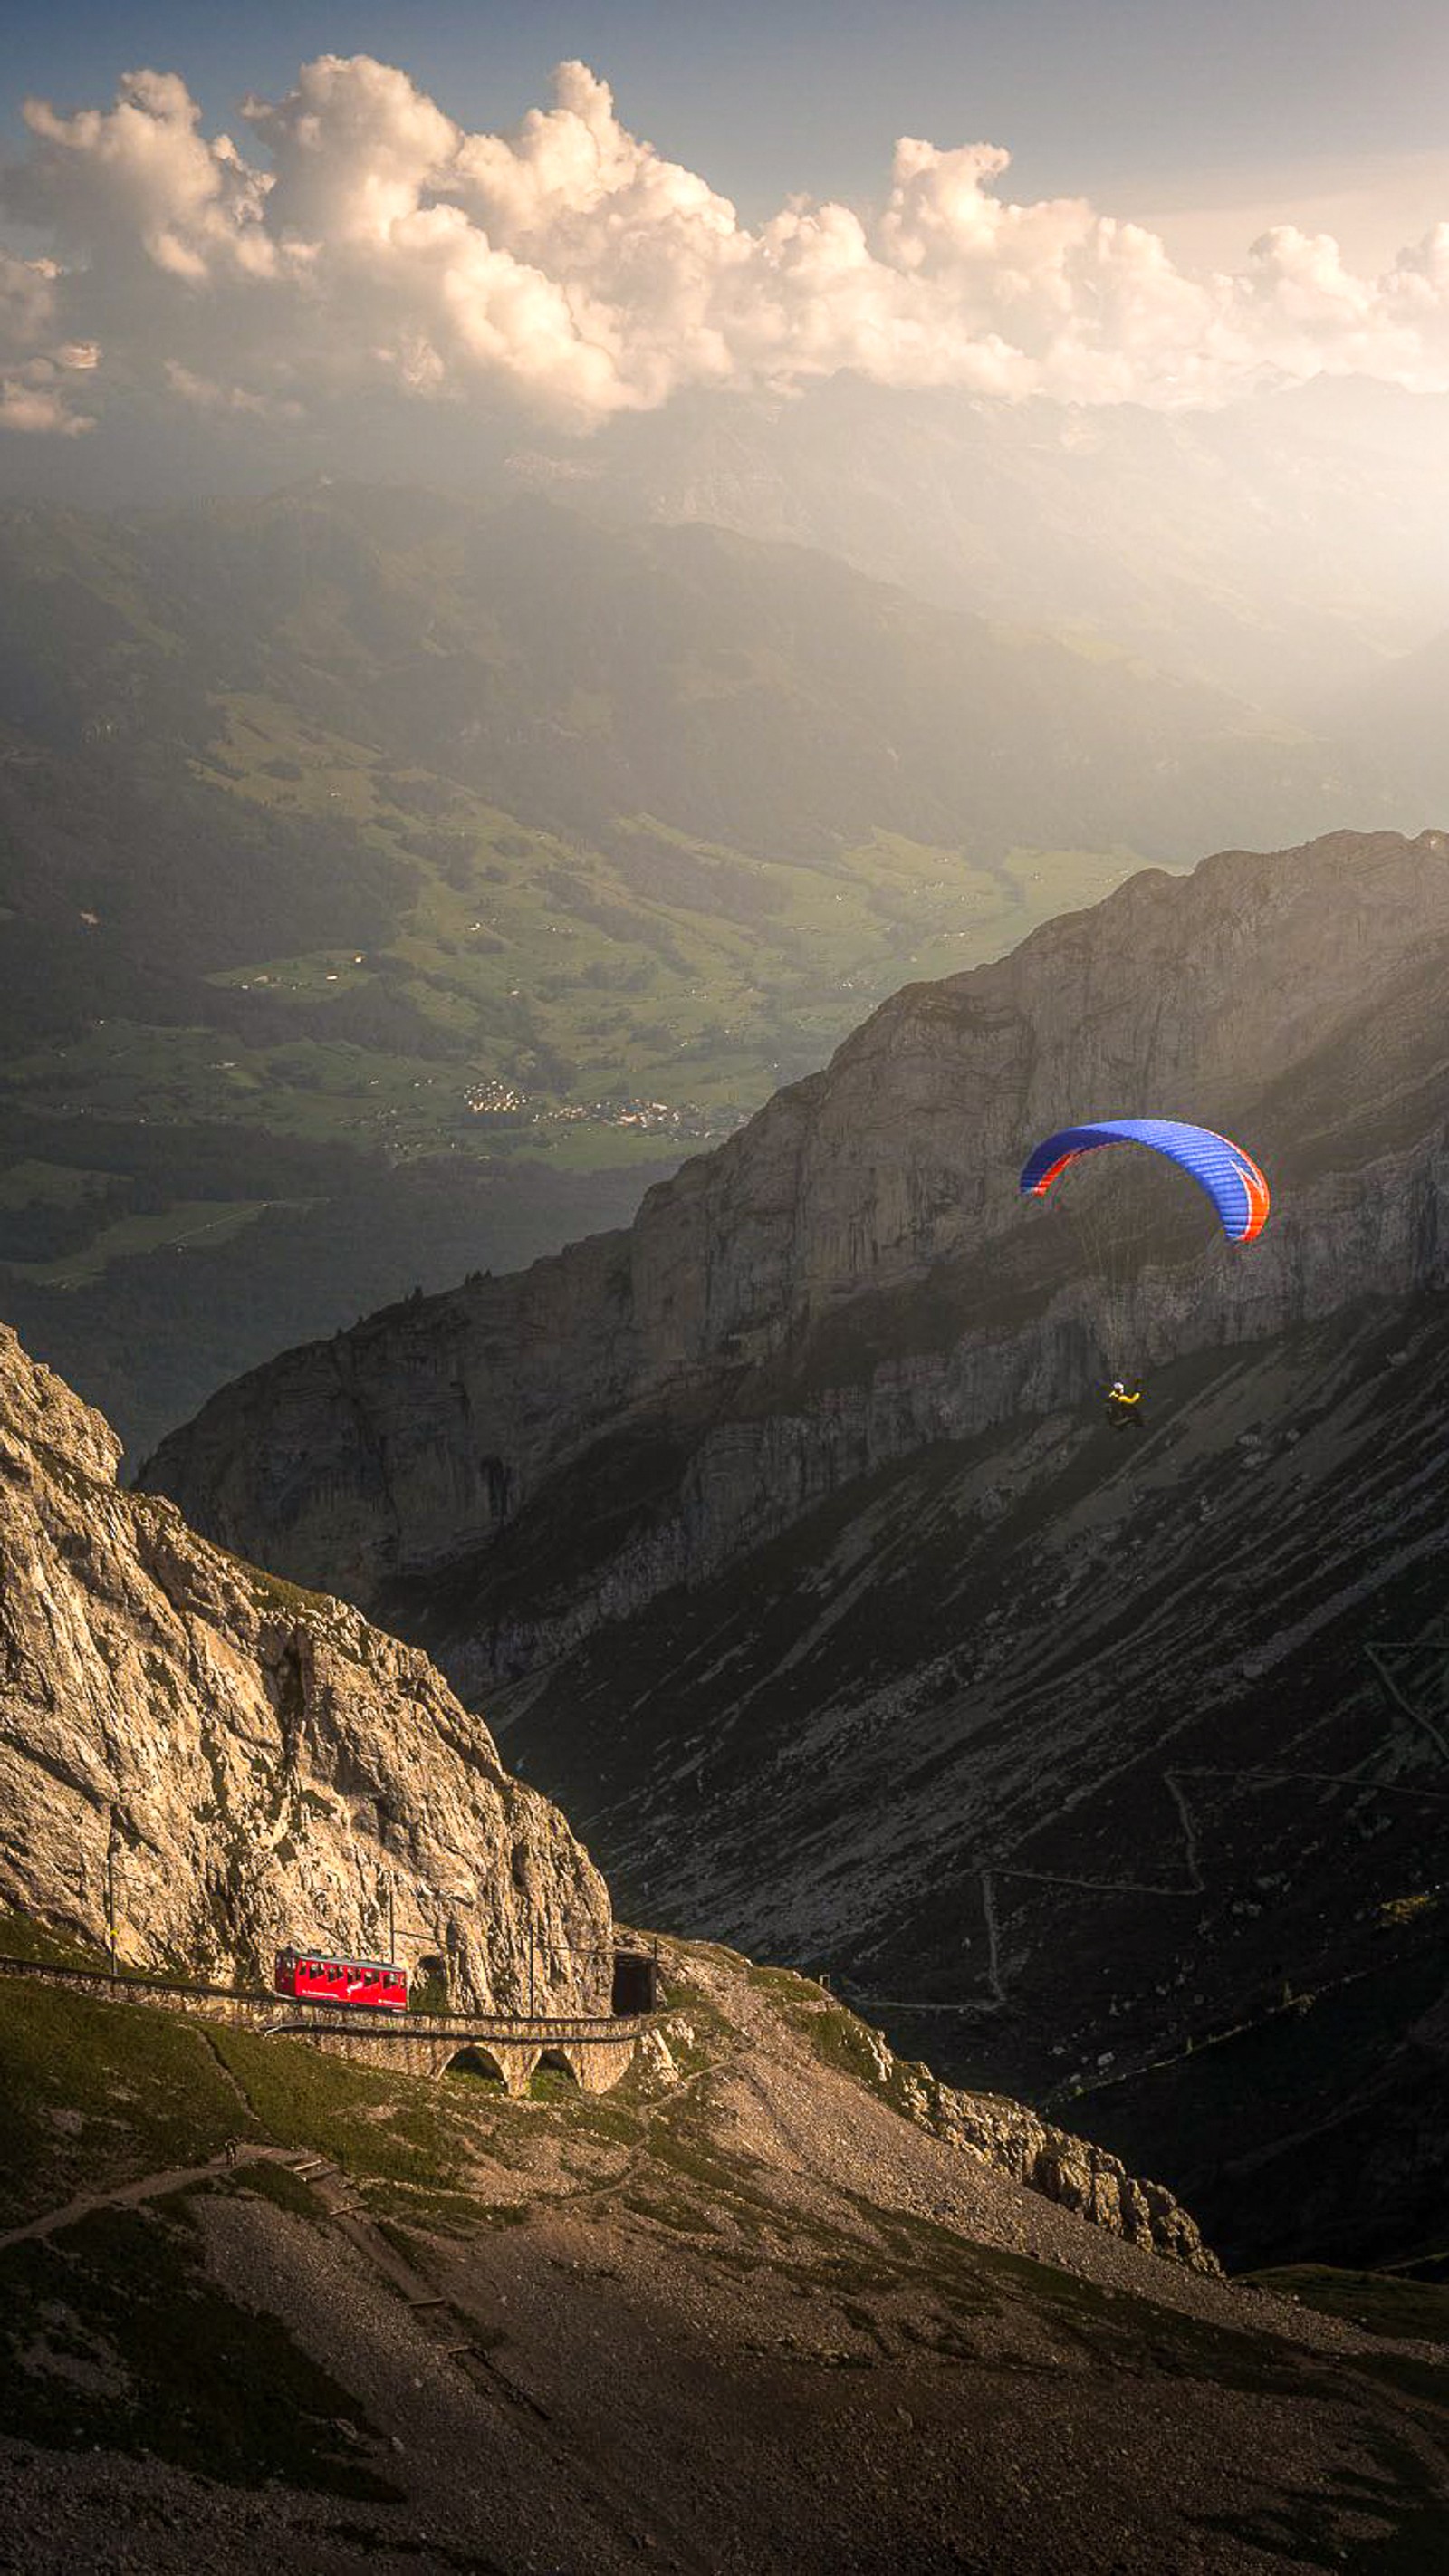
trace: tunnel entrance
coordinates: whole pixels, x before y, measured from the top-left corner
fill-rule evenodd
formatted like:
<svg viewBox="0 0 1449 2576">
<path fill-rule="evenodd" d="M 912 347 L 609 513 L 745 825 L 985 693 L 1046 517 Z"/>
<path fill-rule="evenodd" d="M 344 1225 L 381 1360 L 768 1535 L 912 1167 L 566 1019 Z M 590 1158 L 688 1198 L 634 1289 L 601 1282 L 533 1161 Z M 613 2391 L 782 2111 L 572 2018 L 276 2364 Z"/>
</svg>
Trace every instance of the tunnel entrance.
<svg viewBox="0 0 1449 2576">
<path fill-rule="evenodd" d="M 633 2015 L 650 2013 L 656 2009 L 658 1990 L 657 1960 L 649 1953 L 620 1948 L 614 1952 L 611 2010 L 614 2015 Z"/>
</svg>

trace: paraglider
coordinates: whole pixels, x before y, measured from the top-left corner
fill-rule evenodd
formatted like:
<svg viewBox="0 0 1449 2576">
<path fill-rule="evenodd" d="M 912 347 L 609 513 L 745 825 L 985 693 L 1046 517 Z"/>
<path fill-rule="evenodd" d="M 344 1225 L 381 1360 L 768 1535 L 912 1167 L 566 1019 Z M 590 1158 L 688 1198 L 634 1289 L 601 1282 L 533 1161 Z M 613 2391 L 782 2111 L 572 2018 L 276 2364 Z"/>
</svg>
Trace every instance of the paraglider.
<svg viewBox="0 0 1449 2576">
<path fill-rule="evenodd" d="M 1269 1214 L 1270 1196 L 1264 1174 L 1240 1146 L 1206 1128 L 1172 1120 L 1131 1118 L 1100 1121 L 1061 1129 L 1035 1148 L 1020 1174 L 1021 1193 L 1042 1197 L 1065 1169 L 1085 1155 L 1105 1146 L 1136 1143 L 1155 1149 L 1193 1177 L 1214 1204 L 1229 1242 L 1244 1244 L 1255 1240 Z"/>
<path fill-rule="evenodd" d="M 1095 1120 L 1057 1130 L 1035 1147 L 1020 1173 L 1021 1195 L 1044 1199 L 1067 1170 L 1107 1146 L 1135 1145 L 1147 1148 L 1189 1176 L 1205 1194 L 1219 1220 L 1220 1240 L 1238 1248 L 1255 1242 L 1267 1219 L 1271 1202 L 1268 1184 L 1254 1159 L 1240 1145 L 1206 1127 L 1158 1117 Z M 1102 1191 L 1066 1194 L 1100 1292 L 1106 1355 L 1112 1366 L 1119 1368 L 1131 1308 L 1130 1283 L 1146 1245 L 1151 1208 L 1115 1185 Z M 1120 1375 L 1106 1391 L 1107 1412 L 1118 1428 L 1141 1421 L 1141 1389 Z"/>
</svg>

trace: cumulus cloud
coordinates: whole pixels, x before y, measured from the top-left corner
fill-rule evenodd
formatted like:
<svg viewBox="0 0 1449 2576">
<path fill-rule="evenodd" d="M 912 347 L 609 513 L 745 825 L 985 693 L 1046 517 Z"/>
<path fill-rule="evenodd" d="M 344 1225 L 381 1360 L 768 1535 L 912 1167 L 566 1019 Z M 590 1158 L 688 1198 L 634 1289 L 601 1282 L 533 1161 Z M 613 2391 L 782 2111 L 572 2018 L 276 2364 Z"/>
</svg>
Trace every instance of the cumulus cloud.
<svg viewBox="0 0 1449 2576">
<path fill-rule="evenodd" d="M 73 399 L 73 379 L 91 374 L 100 362 L 96 344 L 60 338 L 60 268 L 53 259 L 21 260 L 0 251 L 0 428 L 26 433 L 77 437 L 95 425 L 94 415 Z"/>
<path fill-rule="evenodd" d="M 790 392 L 843 370 L 898 387 L 956 387 L 975 395 L 1175 406 L 1218 402 L 1258 386 L 1352 371 L 1420 390 L 1449 390 L 1449 224 L 1370 278 L 1351 271 L 1332 238 L 1278 226 L 1252 245 L 1238 270 L 1197 276 L 1175 265 L 1158 236 L 1071 197 L 1016 204 L 1005 191 L 1010 156 L 997 145 L 899 141 L 885 199 L 874 215 L 801 196 L 754 229 L 703 179 L 628 132 L 604 83 L 579 62 L 555 74 L 554 101 L 507 133 L 468 133 L 394 65 L 327 55 L 305 66 L 285 98 L 244 102 L 245 145 L 203 132 L 200 111 L 177 75 L 128 73 L 112 106 L 63 114 L 40 100 L 27 104 L 28 145 L 0 176 L 0 205 L 50 243 L 45 259 L 0 258 L 0 426 L 78 435 L 117 393 L 245 422 L 298 421 L 337 398 L 464 406 L 488 395 L 579 432 L 701 386 Z"/>
<path fill-rule="evenodd" d="M 94 417 L 68 407 L 63 388 L 38 360 L 17 374 L 0 377 L 0 429 L 33 434 L 51 434 L 68 437 L 79 436 L 96 425 Z"/>
</svg>

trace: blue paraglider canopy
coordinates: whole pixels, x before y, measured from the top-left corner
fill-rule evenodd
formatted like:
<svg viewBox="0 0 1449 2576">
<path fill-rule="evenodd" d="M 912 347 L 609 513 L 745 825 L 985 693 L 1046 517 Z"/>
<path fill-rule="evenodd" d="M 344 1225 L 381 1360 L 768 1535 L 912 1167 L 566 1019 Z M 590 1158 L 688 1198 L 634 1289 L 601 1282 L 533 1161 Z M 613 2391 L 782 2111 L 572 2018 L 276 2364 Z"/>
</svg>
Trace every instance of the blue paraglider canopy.
<svg viewBox="0 0 1449 2576">
<path fill-rule="evenodd" d="M 1107 1145 L 1138 1144 L 1156 1151 L 1190 1174 L 1211 1200 L 1230 1242 L 1247 1245 L 1259 1234 L 1269 1212 L 1270 1194 L 1265 1178 L 1252 1158 L 1237 1144 L 1204 1127 L 1172 1120 L 1127 1118 L 1096 1121 L 1059 1130 L 1036 1147 L 1021 1172 L 1020 1192 L 1043 1197 L 1061 1172 L 1080 1157 Z"/>
</svg>

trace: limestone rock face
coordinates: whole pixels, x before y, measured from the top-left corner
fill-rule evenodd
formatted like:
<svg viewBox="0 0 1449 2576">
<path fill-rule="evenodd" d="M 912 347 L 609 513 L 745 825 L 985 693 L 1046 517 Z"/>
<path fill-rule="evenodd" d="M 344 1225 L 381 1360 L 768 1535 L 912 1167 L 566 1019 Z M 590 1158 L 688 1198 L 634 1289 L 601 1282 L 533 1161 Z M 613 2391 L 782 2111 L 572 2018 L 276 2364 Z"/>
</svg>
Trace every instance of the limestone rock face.
<svg viewBox="0 0 1449 2576">
<path fill-rule="evenodd" d="M 1137 1367 L 1301 1327 L 1366 1291 L 1409 1295 L 1445 1271 L 1443 1112 L 1449 1089 L 1441 1003 L 1449 957 L 1449 835 L 1339 834 L 1292 852 L 1218 855 L 1185 879 L 1147 870 L 1092 911 L 1051 922 L 1001 962 L 894 996 L 842 1047 L 827 1071 L 778 1094 L 740 1135 L 651 1192 L 629 1232 L 592 1239 L 521 1274 L 410 1303 L 280 1359 L 223 1390 L 142 1472 L 214 1537 L 375 1608 L 434 1647 L 467 1695 L 551 1657 L 674 1585 L 703 1580 L 849 1482 L 929 1445 L 1077 1401 L 1105 1364 L 1104 1319 L 1071 1225 L 1018 1200 L 1015 1177 L 1029 1144 L 1066 1118 L 1157 1111 L 1247 1134 L 1279 1191 L 1272 1223 L 1250 1257 L 1203 1257 L 1189 1209 L 1127 1291 L 1122 1320 Z"/>
<path fill-rule="evenodd" d="M 107 1426 L 0 1327 L 0 1904 L 104 1944 L 111 1887 L 121 1961 L 215 1978 L 269 1979 L 273 1951 L 285 1939 L 385 1957 L 391 1920 L 400 1958 L 443 1963 L 453 2007 L 514 2009 L 528 1994 L 530 1946 L 538 2009 L 608 2008 L 610 1909 L 604 1884 L 555 1807 L 505 1773 L 483 1721 L 464 1711 L 425 1656 L 372 1629 L 354 1609 L 278 1582 L 196 1538 L 169 1501 L 123 1493 L 113 1480 L 119 1445 Z"/>
<path fill-rule="evenodd" d="M 1112 2233 L 1201 2272 L 1217 2274 L 1222 2266 L 1204 2243 L 1196 2222 L 1164 2185 L 1131 2177 L 1119 2159 L 1101 2147 L 1044 2122 L 1021 2104 L 943 2086 L 937 2088 L 937 2115 L 931 2124 L 952 2142 L 1046 2198 Z"/>
</svg>

